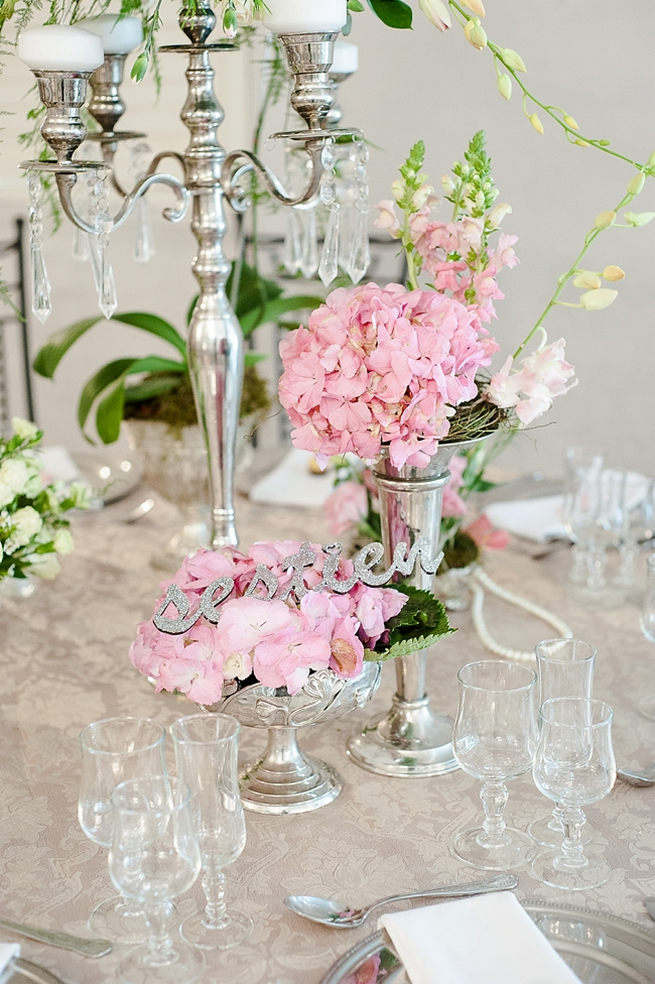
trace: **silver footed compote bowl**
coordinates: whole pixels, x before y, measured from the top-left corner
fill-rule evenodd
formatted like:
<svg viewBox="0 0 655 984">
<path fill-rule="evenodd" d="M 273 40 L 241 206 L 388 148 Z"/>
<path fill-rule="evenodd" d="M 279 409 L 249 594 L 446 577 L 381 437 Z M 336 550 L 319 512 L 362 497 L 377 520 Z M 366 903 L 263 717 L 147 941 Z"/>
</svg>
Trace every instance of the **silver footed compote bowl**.
<svg viewBox="0 0 655 984">
<path fill-rule="evenodd" d="M 232 715 L 244 726 L 268 729 L 268 741 L 264 754 L 240 771 L 241 798 L 245 808 L 259 813 L 274 814 L 300 813 L 317 809 L 333 801 L 342 790 L 342 781 L 336 770 L 321 760 L 305 755 L 298 746 L 297 729 L 331 721 L 363 706 L 372 696 L 380 682 L 380 665 L 376 662 L 365 662 L 361 673 L 354 679 L 342 679 L 329 669 L 322 669 L 312 673 L 300 691 L 292 696 L 283 688 L 271 688 L 258 683 L 246 686 L 220 703 L 221 712 Z"/>
</svg>

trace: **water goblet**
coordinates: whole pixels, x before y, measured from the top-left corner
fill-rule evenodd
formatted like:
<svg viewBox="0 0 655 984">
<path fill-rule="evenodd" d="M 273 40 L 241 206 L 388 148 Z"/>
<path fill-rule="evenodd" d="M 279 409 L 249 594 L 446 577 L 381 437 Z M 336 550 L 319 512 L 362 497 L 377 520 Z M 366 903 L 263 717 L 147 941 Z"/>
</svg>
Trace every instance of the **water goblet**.
<svg viewBox="0 0 655 984">
<path fill-rule="evenodd" d="M 165 754 L 165 727 L 152 719 L 127 716 L 100 720 L 87 725 L 80 734 L 82 761 L 82 773 L 78 804 L 78 821 L 85 835 L 94 842 L 107 849 L 112 844 L 113 818 L 111 807 L 111 795 L 115 787 L 124 780 L 147 774 L 159 775 L 166 771 Z M 131 900 L 115 896 L 95 906 L 89 917 L 89 926 L 95 934 L 119 943 L 139 943 L 147 939 L 147 927 L 142 908 Z"/>
<path fill-rule="evenodd" d="M 577 584 L 585 584 L 588 576 L 589 560 L 589 544 L 579 520 L 580 515 L 584 510 L 583 503 L 586 501 L 582 490 L 598 476 L 604 464 L 604 453 L 577 447 L 570 447 L 565 450 L 566 478 L 562 517 L 567 532 L 572 542 L 572 564 L 569 576 L 571 582 Z"/>
<path fill-rule="evenodd" d="M 628 589 L 634 588 L 636 583 L 636 562 L 640 544 L 653 536 L 655 511 L 655 479 L 645 477 L 636 473 L 626 472 L 626 500 L 625 519 L 622 538 L 619 547 L 620 566 L 617 581 Z"/>
<path fill-rule="evenodd" d="M 564 697 L 549 699 L 543 703 L 540 712 L 540 734 L 533 766 L 533 777 L 539 791 L 563 807 L 563 839 L 559 849 L 545 851 L 534 859 L 531 866 L 532 874 L 546 884 L 560 889 L 575 890 L 591 889 L 605 883 L 610 875 L 610 867 L 602 857 L 585 854 L 582 832 L 586 818 L 582 807 L 603 799 L 610 791 L 616 779 L 616 767 L 612 743 L 611 728 L 613 712 L 611 707 L 598 699 Z"/>
<path fill-rule="evenodd" d="M 615 604 L 623 599 L 623 592 L 607 584 L 606 573 L 608 549 L 619 548 L 623 538 L 627 517 L 626 499 L 627 481 L 626 472 L 619 469 L 602 469 L 592 485 L 587 491 L 589 496 L 589 510 L 582 524 L 587 524 L 587 533 L 589 548 L 589 569 L 587 581 L 583 588 L 585 596 L 588 600 L 606 605 Z"/>
<path fill-rule="evenodd" d="M 535 648 L 538 681 L 539 707 L 546 699 L 560 697 L 592 697 L 593 676 L 597 651 L 594 646 L 581 640 L 570 638 L 543 640 Z M 561 842 L 563 834 L 563 812 L 561 804 L 556 804 L 551 814 L 533 821 L 528 830 L 533 839 L 542 846 L 557 847 Z"/>
<path fill-rule="evenodd" d="M 641 624 L 643 634 L 649 641 L 655 643 L 655 552 L 650 552 L 647 558 L 646 565 L 646 588 L 642 605 Z M 638 706 L 640 713 L 647 718 L 655 720 L 655 694 L 649 694 L 641 700 Z"/>
<path fill-rule="evenodd" d="M 129 984 L 190 984 L 198 979 L 204 971 L 205 962 L 201 952 L 173 936 L 172 900 L 191 888 L 200 870 L 200 853 L 190 809 L 190 791 L 183 781 L 163 775 L 146 776 L 121 782 L 112 792 L 113 835 L 109 855 L 109 870 L 113 883 L 120 892 L 138 902 L 144 908 L 148 929 L 148 942 L 132 950 L 119 966 L 119 975 Z"/>
<path fill-rule="evenodd" d="M 201 856 L 201 882 L 206 901 L 204 910 L 185 919 L 180 929 L 182 938 L 203 949 L 228 949 L 241 943 L 252 930 L 252 921 L 247 914 L 226 906 L 224 869 L 235 861 L 243 851 L 246 840 L 245 819 L 239 793 L 237 754 L 239 723 L 231 716 L 220 714 L 197 714 L 178 719 L 170 728 L 175 754 L 177 773 L 188 785 L 191 791 L 191 810 Z"/>
<path fill-rule="evenodd" d="M 454 850 L 460 859 L 476 867 L 493 870 L 504 870 L 518 867 L 526 862 L 534 850 L 534 843 L 527 834 L 507 826 L 503 815 L 508 796 L 506 781 L 528 772 L 531 766 L 536 740 L 536 674 L 529 667 L 503 660 L 485 660 L 468 664 L 458 671 L 459 703 L 453 730 L 453 747 L 456 760 L 464 771 L 483 783 L 480 795 L 485 815 L 482 825 L 462 832 L 454 840 Z"/>
</svg>

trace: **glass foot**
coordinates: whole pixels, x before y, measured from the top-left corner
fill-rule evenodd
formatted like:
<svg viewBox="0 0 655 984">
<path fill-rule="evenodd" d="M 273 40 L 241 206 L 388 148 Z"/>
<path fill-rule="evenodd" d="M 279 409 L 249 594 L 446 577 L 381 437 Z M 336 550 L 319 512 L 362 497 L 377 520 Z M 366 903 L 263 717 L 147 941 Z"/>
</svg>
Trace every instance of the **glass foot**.
<svg viewBox="0 0 655 984">
<path fill-rule="evenodd" d="M 116 943 L 131 945 L 145 942 L 149 937 L 148 928 L 143 910 L 137 902 L 125 899 L 120 896 L 114 896 L 95 907 L 89 916 L 88 925 L 93 934 Z"/>
<path fill-rule="evenodd" d="M 454 849 L 456 856 L 466 863 L 485 870 L 506 870 L 521 867 L 531 859 L 536 849 L 533 841 L 526 833 L 506 826 L 501 843 L 490 846 L 486 845 L 486 834 L 482 826 L 461 832 L 454 840 Z"/>
<path fill-rule="evenodd" d="M 655 694 L 651 694 L 642 699 L 638 705 L 638 709 L 641 715 L 651 720 L 655 720 Z"/>
<path fill-rule="evenodd" d="M 553 818 L 552 813 L 541 817 L 531 823 L 527 829 L 529 835 L 540 846 L 556 849 L 560 849 L 564 835 L 564 830 L 563 825 Z M 593 839 L 593 830 L 589 828 L 588 823 L 585 823 L 582 835 L 582 843 L 587 844 Z"/>
<path fill-rule="evenodd" d="M 553 887 L 571 891 L 580 891 L 595 888 L 606 883 L 612 870 L 604 859 L 597 856 L 585 857 L 582 864 L 573 864 L 558 851 L 548 851 L 538 855 L 531 864 L 531 872 L 533 876 L 543 883 Z"/>
<path fill-rule="evenodd" d="M 180 934 L 185 941 L 204 950 L 212 950 L 216 949 L 225 950 L 239 945 L 252 933 L 253 923 L 249 916 L 240 911 L 231 909 L 224 925 L 213 927 L 204 922 L 204 913 L 198 913 L 185 919 L 180 928 Z"/>
<path fill-rule="evenodd" d="M 121 980 L 127 984 L 191 984 L 201 978 L 205 970 L 205 958 L 201 951 L 182 943 L 177 943 L 168 952 L 168 959 L 157 954 L 154 958 L 150 947 L 146 945 L 135 948 L 119 965 L 119 973 Z"/>
</svg>

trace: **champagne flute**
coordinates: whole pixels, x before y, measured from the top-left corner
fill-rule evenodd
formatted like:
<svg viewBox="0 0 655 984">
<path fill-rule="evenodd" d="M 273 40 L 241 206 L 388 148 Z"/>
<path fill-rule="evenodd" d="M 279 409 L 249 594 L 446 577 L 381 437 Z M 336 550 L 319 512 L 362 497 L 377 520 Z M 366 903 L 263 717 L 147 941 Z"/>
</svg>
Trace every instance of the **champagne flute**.
<svg viewBox="0 0 655 984">
<path fill-rule="evenodd" d="M 602 800 L 610 791 L 617 775 L 611 735 L 612 707 L 596 699 L 564 697 L 546 700 L 540 709 L 540 734 L 533 767 L 533 777 L 539 791 L 563 807 L 563 839 L 559 849 L 545 851 L 535 858 L 531 867 L 533 875 L 544 883 L 557 888 L 572 890 L 590 889 L 605 883 L 610 875 L 610 867 L 602 857 L 585 855 L 582 832 L 586 819 L 582 806 Z"/>
<path fill-rule="evenodd" d="M 527 834 L 507 826 L 503 815 L 508 796 L 506 781 L 528 772 L 531 766 L 536 740 L 536 673 L 527 667 L 506 660 L 486 660 L 467 664 L 457 674 L 460 689 L 459 704 L 453 731 L 453 746 L 455 758 L 463 770 L 483 783 L 480 795 L 485 815 L 483 825 L 462 832 L 455 838 L 454 849 L 460 859 L 476 867 L 493 870 L 503 870 L 519 867 L 527 861 L 534 850 L 534 843 Z"/>
<path fill-rule="evenodd" d="M 175 911 L 170 900 L 191 889 L 200 869 L 200 854 L 190 809 L 190 791 L 183 781 L 162 775 L 145 776 L 120 783 L 112 793 L 113 836 L 109 854 L 109 871 L 116 889 L 144 906 L 149 934 L 147 944 L 134 948 L 119 966 L 119 975 L 128 984 L 191 984 L 204 973 L 205 962 L 201 952 L 173 936 L 171 914 Z"/>
<path fill-rule="evenodd" d="M 111 807 L 111 793 L 120 782 L 140 775 L 165 773 L 165 728 L 154 719 L 126 716 L 99 720 L 88 725 L 81 731 L 82 775 L 78 803 L 78 821 L 88 839 L 108 849 L 112 841 L 113 819 Z M 142 908 L 129 899 L 115 896 L 95 906 L 87 921 L 94 934 L 122 943 L 139 943 L 147 939 L 147 927 Z"/>
<path fill-rule="evenodd" d="M 243 851 L 246 840 L 246 826 L 239 791 L 237 760 L 239 725 L 234 718 L 221 714 L 197 714 L 178 719 L 171 727 L 178 776 L 187 783 L 191 791 L 191 810 L 200 848 L 202 871 L 201 881 L 206 901 L 204 911 L 185 918 L 180 930 L 182 937 L 202 949 L 228 949 L 241 943 L 253 929 L 250 916 L 233 908 L 228 911 L 225 895 L 225 868 L 233 863 Z"/>
<path fill-rule="evenodd" d="M 565 697 L 592 697 L 593 676 L 597 651 L 595 647 L 581 640 L 570 638 L 543 640 L 535 648 L 537 667 L 539 699 L 540 707 L 548 698 Z M 528 830 L 533 839 L 542 846 L 557 847 L 561 842 L 563 831 L 563 810 L 560 804 L 556 804 L 551 814 L 533 821 Z"/>
</svg>

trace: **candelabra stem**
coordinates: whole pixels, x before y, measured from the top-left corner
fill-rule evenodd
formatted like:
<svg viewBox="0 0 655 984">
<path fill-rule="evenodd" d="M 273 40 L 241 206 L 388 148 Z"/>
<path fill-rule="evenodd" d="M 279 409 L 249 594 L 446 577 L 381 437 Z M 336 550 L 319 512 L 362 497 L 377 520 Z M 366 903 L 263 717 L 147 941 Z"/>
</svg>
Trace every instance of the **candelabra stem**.
<svg viewBox="0 0 655 984">
<path fill-rule="evenodd" d="M 186 186 L 193 199 L 191 227 L 198 242 L 198 251 L 191 266 L 201 289 L 189 327 L 188 348 L 189 368 L 199 420 L 207 445 L 212 517 L 212 548 L 237 544 L 233 499 L 235 448 L 243 375 L 243 343 L 241 329 L 227 298 L 226 283 L 230 270 L 222 245 L 226 229 L 223 191 L 220 176 L 225 153 L 217 138 L 217 129 L 224 115 L 213 89 L 214 74 L 207 50 L 200 46 L 189 48 L 189 64 L 187 69 L 188 95 L 180 117 L 192 136 L 183 157 Z"/>
</svg>

